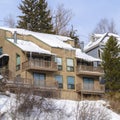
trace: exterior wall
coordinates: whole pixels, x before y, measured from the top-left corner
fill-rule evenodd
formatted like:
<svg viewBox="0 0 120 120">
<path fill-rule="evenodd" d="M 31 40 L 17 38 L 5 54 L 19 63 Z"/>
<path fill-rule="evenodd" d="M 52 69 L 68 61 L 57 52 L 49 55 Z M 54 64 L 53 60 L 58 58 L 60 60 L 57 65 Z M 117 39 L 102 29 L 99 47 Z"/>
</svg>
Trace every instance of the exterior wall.
<svg viewBox="0 0 120 120">
<path fill-rule="evenodd" d="M 8 38 L 13 38 L 13 33 L 9 32 L 10 31 L 5 31 L 5 37 Z"/>
<path fill-rule="evenodd" d="M 65 99 L 76 100 L 80 100 L 81 98 L 81 96 L 77 93 L 75 92 L 77 91 L 67 90 L 62 90 L 61 93 L 61 99 Z"/>
<path fill-rule="evenodd" d="M 5 36 L 5 31 L 0 30 L 0 46 L 4 46 L 5 40 L 4 42 Z"/>
<path fill-rule="evenodd" d="M 26 61 L 25 53 L 24 53 L 17 47 L 13 44 L 12 44 L 8 41 L 6 39 L 3 47 L 3 52 L 9 55 L 9 66 L 8 67 L 9 69 L 12 73 L 12 77 L 14 77 L 22 73 L 23 75 L 22 70 L 22 62 L 25 61 Z M 16 71 L 16 54 L 19 54 L 20 56 L 20 63 L 21 61 L 20 66 L 20 70 Z"/>
<path fill-rule="evenodd" d="M 52 48 L 52 53 L 54 53 L 58 55 L 55 57 L 59 57 L 62 58 L 62 67 L 63 67 L 62 71 L 55 72 L 54 75 L 62 75 L 63 77 L 63 89 L 66 90 L 67 90 L 67 76 L 71 76 L 75 77 L 75 84 L 76 82 L 76 67 L 75 66 L 76 66 L 75 51 L 68 50 L 57 48 Z M 74 62 L 74 72 L 68 72 L 67 69 L 67 58 L 69 58 L 73 59 Z"/>
</svg>

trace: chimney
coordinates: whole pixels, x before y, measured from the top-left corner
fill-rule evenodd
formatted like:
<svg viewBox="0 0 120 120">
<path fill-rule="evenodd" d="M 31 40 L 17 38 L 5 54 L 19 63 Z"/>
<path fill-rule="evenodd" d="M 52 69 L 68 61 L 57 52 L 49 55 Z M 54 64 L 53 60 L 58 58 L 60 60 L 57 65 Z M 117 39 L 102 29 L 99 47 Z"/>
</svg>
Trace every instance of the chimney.
<svg viewBox="0 0 120 120">
<path fill-rule="evenodd" d="M 13 40 L 14 38 L 14 43 L 17 43 L 17 33 L 18 32 L 14 31 Z"/>
<path fill-rule="evenodd" d="M 84 45 L 84 41 L 81 41 L 80 44 L 80 48 L 83 53 Z"/>
</svg>

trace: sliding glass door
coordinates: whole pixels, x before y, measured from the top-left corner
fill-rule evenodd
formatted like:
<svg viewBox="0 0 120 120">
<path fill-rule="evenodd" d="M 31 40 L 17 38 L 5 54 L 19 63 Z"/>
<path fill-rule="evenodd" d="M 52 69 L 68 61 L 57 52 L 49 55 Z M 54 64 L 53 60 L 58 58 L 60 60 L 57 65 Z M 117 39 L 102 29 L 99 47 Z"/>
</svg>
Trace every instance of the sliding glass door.
<svg viewBox="0 0 120 120">
<path fill-rule="evenodd" d="M 94 88 L 94 79 L 92 78 L 84 77 L 83 80 L 83 89 L 86 90 L 93 90 Z"/>
<path fill-rule="evenodd" d="M 40 87 L 38 86 L 44 87 L 45 85 L 45 83 L 46 75 L 41 73 L 35 73 L 33 74 L 34 80 L 34 85 Z"/>
</svg>

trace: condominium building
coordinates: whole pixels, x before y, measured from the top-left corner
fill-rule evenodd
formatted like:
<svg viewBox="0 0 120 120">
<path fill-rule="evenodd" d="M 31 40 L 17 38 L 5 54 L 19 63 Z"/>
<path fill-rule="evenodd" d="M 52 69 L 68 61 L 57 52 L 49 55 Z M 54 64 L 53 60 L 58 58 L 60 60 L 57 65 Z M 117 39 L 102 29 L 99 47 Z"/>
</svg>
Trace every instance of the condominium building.
<svg viewBox="0 0 120 120">
<path fill-rule="evenodd" d="M 57 35 L 48 34 L 29 31 L 24 29 L 0 27 L 0 63 L 0 73 L 6 75 L 4 71 L 10 71 L 8 72 L 7 72 L 7 79 L 10 81 L 18 82 L 22 80 L 23 84 L 26 85 L 32 85 L 37 88 L 42 89 L 46 89 L 50 90 L 53 89 L 59 92 L 60 94 L 60 98 L 65 99 L 79 100 L 85 96 L 91 96 L 93 95 L 100 96 L 104 94 L 104 85 L 100 84 L 100 77 L 104 74 L 99 64 L 101 60 L 90 56 L 82 52 L 80 48 L 75 48 L 74 45 L 74 40 L 69 37 Z"/>
</svg>

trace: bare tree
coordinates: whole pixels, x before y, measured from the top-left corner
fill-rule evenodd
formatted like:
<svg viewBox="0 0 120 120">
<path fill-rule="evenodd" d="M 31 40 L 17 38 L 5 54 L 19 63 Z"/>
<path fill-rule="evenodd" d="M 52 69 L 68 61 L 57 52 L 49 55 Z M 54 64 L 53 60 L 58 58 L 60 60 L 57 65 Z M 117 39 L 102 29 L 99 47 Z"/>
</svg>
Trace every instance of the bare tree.
<svg viewBox="0 0 120 120">
<path fill-rule="evenodd" d="M 0 112 L 0 120 L 4 119 L 4 118 L 8 119 L 9 118 L 13 120 L 60 120 L 64 119 L 65 116 L 66 118 L 64 110 L 61 108 L 59 108 L 53 100 L 48 98 L 48 99 L 43 96 L 45 96 L 47 97 L 45 92 L 40 96 L 34 95 L 34 88 L 30 87 L 31 88 L 22 88 L 19 86 L 16 91 L 15 100 L 16 101 L 10 101 L 10 104 L 7 111 L 3 113 Z M 49 94 L 54 94 L 51 92 L 49 92 Z"/>
<path fill-rule="evenodd" d="M 98 33 L 102 34 L 106 32 L 117 33 L 114 20 L 111 20 L 111 21 L 105 18 L 104 18 L 100 20 L 93 32 L 94 33 Z"/>
<path fill-rule="evenodd" d="M 88 101 L 82 101 L 84 102 L 79 102 L 78 101 L 77 106 L 75 110 L 75 114 L 73 115 L 75 115 L 75 119 L 78 120 L 110 120 L 111 117 L 109 113 L 107 112 L 105 107 L 96 105 L 94 102 L 89 103 Z"/>
<path fill-rule="evenodd" d="M 4 24 L 7 26 L 11 28 L 14 28 L 15 26 L 15 20 L 11 14 L 8 15 L 8 16 L 4 18 Z"/>
<path fill-rule="evenodd" d="M 60 6 L 59 4 L 55 13 L 55 17 L 54 15 L 53 20 L 54 29 L 55 33 L 61 35 L 66 35 L 67 31 L 68 33 L 67 26 L 68 26 L 70 21 L 72 18 L 72 14 L 71 10 L 67 9 L 65 9 L 63 4 L 60 4 Z"/>
</svg>

